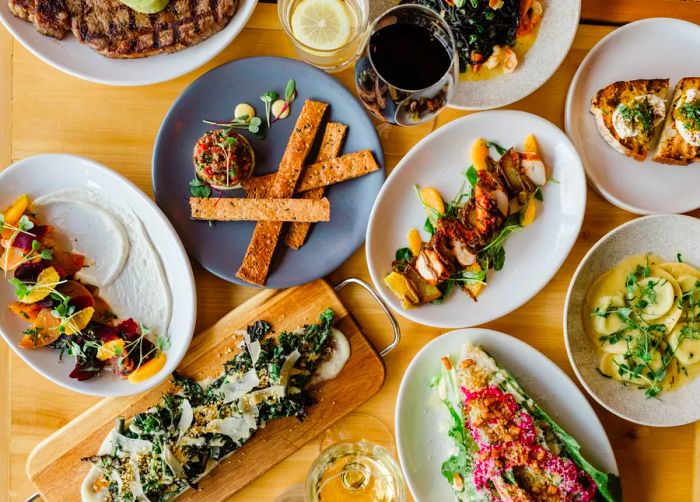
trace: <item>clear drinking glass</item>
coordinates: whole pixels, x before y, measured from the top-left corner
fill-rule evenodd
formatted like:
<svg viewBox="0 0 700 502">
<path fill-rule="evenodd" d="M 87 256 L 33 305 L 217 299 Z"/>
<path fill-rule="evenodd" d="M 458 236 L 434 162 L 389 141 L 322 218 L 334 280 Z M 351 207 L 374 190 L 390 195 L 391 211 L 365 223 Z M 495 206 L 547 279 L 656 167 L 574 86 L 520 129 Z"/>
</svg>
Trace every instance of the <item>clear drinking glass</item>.
<svg viewBox="0 0 700 502">
<path fill-rule="evenodd" d="M 320 444 L 321 452 L 312 465 L 305 483 L 305 502 L 405 502 L 405 489 L 400 469 L 393 456 L 394 446 L 392 432 L 379 420 L 363 413 L 353 413 L 325 432 Z"/>
<path fill-rule="evenodd" d="M 387 11 L 376 19 L 369 29 L 362 52 L 355 66 L 355 81 L 359 97 L 367 109 L 378 118 L 390 124 L 406 126 L 420 124 L 433 119 L 447 104 L 452 96 L 458 75 L 458 68 L 454 37 L 448 25 L 437 13 L 425 7 L 413 4 L 402 4 Z M 429 75 L 425 70 L 434 62 L 429 58 L 417 57 L 416 49 L 423 49 L 416 43 L 417 38 L 409 36 L 410 31 L 397 35 L 397 44 L 402 44 L 406 49 L 392 58 L 394 62 L 400 60 L 401 66 L 405 70 L 396 75 L 389 75 L 376 65 L 383 47 L 377 44 L 380 31 L 392 27 L 396 29 L 395 25 L 425 28 L 433 42 L 438 41 L 443 48 L 449 61 L 444 72 L 437 73 L 434 78 L 419 88 L 406 87 L 398 83 L 401 73 L 405 76 L 414 75 Z"/>
<path fill-rule="evenodd" d="M 299 34 L 295 32 L 293 20 L 295 13 L 302 3 L 316 0 L 277 0 L 278 14 L 284 30 L 294 46 L 300 59 L 328 72 L 340 71 L 353 63 L 358 57 L 369 22 L 369 0 L 337 0 L 333 2 L 336 6 L 341 5 L 341 9 L 334 9 L 347 17 L 349 24 L 347 28 L 347 36 L 341 44 L 337 46 L 321 48 L 317 46 L 315 47 L 301 40 Z"/>
</svg>

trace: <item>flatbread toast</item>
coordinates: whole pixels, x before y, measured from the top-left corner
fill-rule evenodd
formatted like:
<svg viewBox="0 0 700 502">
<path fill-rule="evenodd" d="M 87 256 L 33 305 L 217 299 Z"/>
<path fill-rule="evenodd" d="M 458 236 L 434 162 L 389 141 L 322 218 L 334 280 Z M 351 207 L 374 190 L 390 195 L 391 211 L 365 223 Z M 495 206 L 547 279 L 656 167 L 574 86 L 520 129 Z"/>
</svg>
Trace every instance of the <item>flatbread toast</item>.
<svg viewBox="0 0 700 502">
<path fill-rule="evenodd" d="M 658 147 L 653 157 L 654 162 L 677 165 L 686 165 L 700 161 L 700 77 L 685 77 L 680 80 L 676 86 L 659 142 Z"/>
<path fill-rule="evenodd" d="M 599 90 L 592 101 L 590 111 L 594 115 L 598 131 L 608 144 L 617 151 L 639 161 L 645 160 L 656 141 L 665 115 L 666 106 L 660 104 L 668 99 L 669 79 L 641 79 L 615 82 Z M 626 134 L 621 134 L 621 130 Z"/>
</svg>

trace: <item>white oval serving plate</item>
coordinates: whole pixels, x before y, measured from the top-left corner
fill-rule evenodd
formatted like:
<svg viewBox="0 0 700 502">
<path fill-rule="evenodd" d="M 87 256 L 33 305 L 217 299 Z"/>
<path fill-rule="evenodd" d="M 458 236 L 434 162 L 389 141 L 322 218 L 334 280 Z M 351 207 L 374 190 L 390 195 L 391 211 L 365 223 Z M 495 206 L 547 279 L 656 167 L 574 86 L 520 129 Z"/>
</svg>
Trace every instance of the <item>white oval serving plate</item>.
<svg viewBox="0 0 700 502">
<path fill-rule="evenodd" d="M 5 307 L 15 300 L 14 289 L 5 279 L 0 279 L 0 334 L 8 345 L 30 366 L 45 377 L 55 383 L 78 393 L 101 396 L 120 396 L 136 394 L 152 388 L 168 377 L 179 364 L 187 351 L 193 334 L 196 316 L 196 291 L 191 266 L 183 246 L 170 223 L 152 200 L 127 179 L 106 167 L 86 158 L 62 154 L 44 154 L 22 160 L 0 172 L 0 208 L 7 207 L 18 196 L 26 192 L 33 199 L 60 189 L 85 187 L 101 191 L 131 208 L 143 224 L 161 260 L 169 285 L 173 304 L 168 334 L 171 344 L 166 353 L 167 358 L 164 368 L 155 376 L 138 383 L 132 383 L 122 379 L 105 369 L 99 377 L 81 382 L 68 377 L 73 365 L 73 359 L 64 355 L 64 363 L 59 362 L 58 351 L 47 348 L 27 350 L 18 348 L 18 343 L 27 324 L 23 322 Z"/>
<path fill-rule="evenodd" d="M 450 354 L 458 356 L 466 341 L 480 345 L 516 377 L 523 387 L 553 419 L 581 444 L 584 457 L 601 470 L 618 474 L 618 468 L 613 451 L 604 429 L 589 403 L 570 378 L 550 360 L 531 346 L 511 336 L 492 330 L 475 328 L 452 331 L 438 337 L 428 344 L 416 355 L 403 376 L 396 405 L 395 424 L 398 454 L 409 489 L 417 502 L 456 500 L 447 480 L 441 475 L 440 467 L 453 447 L 452 439 L 447 436 L 445 424 L 449 424 L 449 413 L 430 386 L 431 379 L 441 370 L 441 357 Z"/>
<path fill-rule="evenodd" d="M 98 83 L 119 86 L 138 86 L 164 82 L 181 76 L 205 64 L 224 50 L 241 31 L 253 12 L 258 0 L 240 0 L 237 10 L 230 22 L 222 31 L 196 45 L 172 54 L 164 54 L 138 59 L 114 59 L 105 57 L 79 42 L 72 34 L 68 34 L 62 41 L 40 34 L 32 24 L 14 16 L 9 9 L 7 1 L 0 2 L 0 21 L 15 38 L 28 50 L 41 60 L 59 70 L 78 78 Z"/>
<path fill-rule="evenodd" d="M 671 91 L 681 77 L 696 76 L 700 67 L 700 50 L 689 50 L 700 46 L 700 26 L 683 20 L 664 18 L 652 18 L 631 23 L 615 30 L 598 42 L 584 58 L 571 83 L 566 100 L 565 115 L 566 131 L 578 150 L 588 177 L 598 192 L 611 203 L 625 210 L 638 214 L 683 213 L 700 207 L 700 166 L 673 166 L 651 162 L 653 151 L 645 161 L 640 162 L 619 153 L 609 146 L 597 131 L 594 117 L 589 111 L 591 101 L 598 90 L 614 82 L 637 79 L 670 78 Z"/>
<path fill-rule="evenodd" d="M 517 111 L 489 111 L 466 116 L 441 127 L 418 143 L 392 171 L 374 204 L 368 225 L 366 254 L 370 274 L 379 293 L 393 309 L 408 319 L 431 326 L 457 328 L 485 323 L 507 314 L 529 300 L 545 286 L 561 266 L 578 236 L 585 212 L 586 194 L 585 176 L 576 150 L 563 132 L 553 124 L 535 115 Z M 383 278 L 391 269 L 396 250 L 407 245 L 407 234 L 410 228 L 421 228 L 426 217 L 425 211 L 414 190 L 414 185 L 437 187 L 447 200 L 456 194 L 469 166 L 470 148 L 473 141 L 481 137 L 507 147 L 522 146 L 523 139 L 529 132 L 536 136 L 544 162 L 558 183 L 549 183 L 543 187 L 544 201 L 538 209 L 539 213 L 533 224 L 512 234 L 505 243 L 506 257 L 504 268 L 498 272 L 490 271 L 487 280 L 488 284 L 475 303 L 462 291 L 454 291 L 443 304 L 428 304 L 407 310 L 402 309 L 399 299 L 384 285 Z"/>
<path fill-rule="evenodd" d="M 656 215 L 635 219 L 617 227 L 601 238 L 586 254 L 577 268 L 568 289 L 564 311 L 563 327 L 567 352 L 573 369 L 582 385 L 592 397 L 608 410 L 626 420 L 643 425 L 667 427 L 687 424 L 700 420 L 700 401 L 696 398 L 700 392 L 700 378 L 696 378 L 675 389 L 665 391 L 656 399 L 645 398 L 643 391 L 603 376 L 598 372 L 599 354 L 594 342 L 585 331 L 582 322 L 584 298 L 588 289 L 596 279 L 628 256 L 650 253 L 654 253 L 669 261 L 674 261 L 678 253 L 682 253 L 684 261 L 694 266 L 700 266 L 700 219 L 682 215 Z"/>
</svg>

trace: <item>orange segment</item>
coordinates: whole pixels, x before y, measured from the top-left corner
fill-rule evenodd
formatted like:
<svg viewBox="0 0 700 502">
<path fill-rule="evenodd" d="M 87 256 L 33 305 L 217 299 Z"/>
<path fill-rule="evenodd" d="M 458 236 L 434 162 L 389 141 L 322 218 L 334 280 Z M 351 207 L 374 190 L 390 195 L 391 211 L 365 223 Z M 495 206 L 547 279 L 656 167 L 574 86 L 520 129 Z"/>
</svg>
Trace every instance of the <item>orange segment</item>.
<svg viewBox="0 0 700 502">
<path fill-rule="evenodd" d="M 94 313 L 94 307 L 86 307 L 63 320 L 61 324 L 64 326 L 65 334 L 72 335 L 80 332 L 86 327 L 92 318 Z"/>
<path fill-rule="evenodd" d="M 464 287 L 469 293 L 472 298 L 475 298 L 479 295 L 483 288 L 484 284 L 480 282 L 476 282 L 472 283 L 466 283 Z M 467 271 L 477 273 L 482 271 L 482 267 L 477 263 L 475 263 L 464 268 Z"/>
<path fill-rule="evenodd" d="M 40 305 L 36 304 L 26 305 L 20 302 L 14 302 L 9 305 L 9 310 L 23 320 L 30 322 L 34 322 L 42 309 Z"/>
<path fill-rule="evenodd" d="M 530 225 L 534 221 L 536 214 L 536 205 L 534 197 L 528 201 L 526 207 L 522 211 L 520 215 L 520 224 L 524 227 Z"/>
<path fill-rule="evenodd" d="M 420 192 L 422 201 L 426 207 L 434 209 L 439 215 L 443 215 L 445 211 L 444 203 L 442 197 L 440 193 L 436 188 L 430 187 L 422 188 Z"/>
<path fill-rule="evenodd" d="M 486 160 L 489 156 L 489 149 L 486 142 L 483 138 L 478 138 L 473 144 L 471 148 L 471 155 L 472 163 L 477 170 L 483 170 L 487 169 L 487 160 Z"/>
<path fill-rule="evenodd" d="M 125 341 L 122 339 L 115 339 L 104 343 L 103 345 L 98 348 L 97 354 L 97 358 L 104 361 L 111 358 L 116 356 L 120 356 L 124 353 Z"/>
<path fill-rule="evenodd" d="M 38 275 L 36 285 L 31 286 L 27 295 L 20 299 L 21 303 L 29 304 L 37 302 L 44 299 L 52 293 L 60 280 L 60 278 L 56 270 L 52 266 L 45 269 Z"/>
<path fill-rule="evenodd" d="M 3 213 L 5 223 L 15 226 L 29 205 L 29 199 L 27 195 L 23 194 L 16 199 Z M 10 229 L 6 229 L 2 231 L 2 238 L 7 239 L 12 235 L 13 231 Z"/>
<path fill-rule="evenodd" d="M 13 247 L 9 247 L 0 257 L 0 269 L 8 272 L 12 270 L 18 266 L 24 259 L 27 253 L 20 249 Z"/>
<path fill-rule="evenodd" d="M 412 227 L 408 233 L 408 247 L 414 257 L 418 255 L 422 249 L 423 243 L 422 239 L 418 230 Z"/>
<path fill-rule="evenodd" d="M 166 355 L 161 352 L 154 358 L 143 364 L 136 370 L 128 376 L 128 380 L 133 383 L 138 383 L 151 377 L 158 373 L 163 367 L 166 361 Z"/>
<path fill-rule="evenodd" d="M 34 334 L 28 334 L 23 337 L 19 344 L 21 348 L 35 348 L 42 347 L 58 339 L 60 335 L 58 328 L 61 321 L 53 316 L 50 309 L 44 308 L 38 314 L 33 326 Z"/>
</svg>

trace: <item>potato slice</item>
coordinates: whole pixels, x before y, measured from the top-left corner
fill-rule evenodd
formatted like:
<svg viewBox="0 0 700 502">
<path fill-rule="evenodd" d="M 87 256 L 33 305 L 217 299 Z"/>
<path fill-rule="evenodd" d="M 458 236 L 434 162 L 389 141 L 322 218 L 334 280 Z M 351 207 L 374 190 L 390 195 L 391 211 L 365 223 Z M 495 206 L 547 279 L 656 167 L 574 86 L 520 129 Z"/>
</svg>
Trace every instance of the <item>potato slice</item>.
<svg viewBox="0 0 700 502">
<path fill-rule="evenodd" d="M 405 276 L 397 272 L 392 272 L 384 278 L 385 285 L 390 288 L 402 302 L 402 308 L 408 308 L 421 302 L 420 300 L 414 284 Z"/>
<path fill-rule="evenodd" d="M 473 283 L 464 283 L 463 287 L 469 294 L 473 299 L 476 299 L 483 289 L 484 285 L 482 282 L 475 282 Z M 468 266 L 463 270 L 470 272 L 478 273 L 482 271 L 482 267 L 477 263 Z"/>
<path fill-rule="evenodd" d="M 408 233 L 407 239 L 408 241 L 408 247 L 414 257 L 418 255 L 422 249 L 423 243 L 421 236 L 419 232 L 416 228 L 411 228 Z"/>
<path fill-rule="evenodd" d="M 521 226 L 525 227 L 531 224 L 534 220 L 536 216 L 536 203 L 534 197 L 529 199 L 527 204 L 520 214 L 520 222 Z"/>
</svg>

